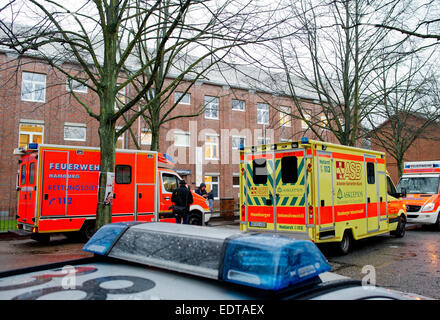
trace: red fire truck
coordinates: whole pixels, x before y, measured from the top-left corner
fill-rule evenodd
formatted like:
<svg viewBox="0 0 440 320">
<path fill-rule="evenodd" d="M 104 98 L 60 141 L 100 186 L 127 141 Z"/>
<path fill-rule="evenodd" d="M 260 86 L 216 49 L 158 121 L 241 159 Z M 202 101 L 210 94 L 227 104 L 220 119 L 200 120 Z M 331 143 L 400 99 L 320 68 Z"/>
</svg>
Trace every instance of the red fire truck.
<svg viewBox="0 0 440 320">
<path fill-rule="evenodd" d="M 13 153 L 20 156 L 17 181 L 18 201 L 17 223 L 19 229 L 32 233 L 32 239 L 48 242 L 52 233 L 78 234 L 87 239 L 93 234 L 95 224 L 100 170 L 100 152 L 98 148 L 41 144 L 32 143 L 23 148 L 15 149 Z M 178 187 L 178 181 L 182 178 L 172 169 L 174 165 L 169 156 L 157 152 L 141 150 L 121 150 L 116 150 L 112 208 L 112 222 L 131 221 L 158 221 L 175 222 L 170 208 L 172 191 Z M 189 223 L 201 225 L 209 221 L 211 216 L 207 200 L 193 192 L 194 203 L 190 206 Z"/>
</svg>

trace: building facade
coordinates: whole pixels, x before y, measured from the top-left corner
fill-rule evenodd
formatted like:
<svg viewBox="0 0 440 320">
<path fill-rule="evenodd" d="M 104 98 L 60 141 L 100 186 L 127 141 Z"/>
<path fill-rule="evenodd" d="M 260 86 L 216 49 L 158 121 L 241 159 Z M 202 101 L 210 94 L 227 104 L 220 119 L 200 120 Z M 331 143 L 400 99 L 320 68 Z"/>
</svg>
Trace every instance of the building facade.
<svg viewBox="0 0 440 320">
<path fill-rule="evenodd" d="M 160 130 L 159 151 L 170 155 L 176 164 L 175 168 L 194 190 L 202 182 L 206 183 L 208 191 L 212 190 L 215 197 L 215 208 L 219 208 L 220 199 L 230 198 L 238 200 L 239 190 L 239 145 L 267 144 L 300 139 L 304 136 L 315 139 L 305 123 L 288 115 L 296 112 L 293 99 L 256 91 L 245 86 L 233 85 L 219 81 L 198 81 L 182 96 L 188 85 L 184 83 L 169 96 L 166 106 L 170 107 L 181 97 L 182 99 L 169 116 L 176 116 L 201 114 L 195 117 L 182 117 L 165 123 Z M 50 144 L 99 147 L 98 124 L 72 96 L 71 90 L 91 107 L 94 112 L 99 113 L 99 100 L 95 94 L 79 83 L 68 83 L 66 76 L 38 60 L 30 58 L 21 58 L 19 64 L 16 57 L 0 53 L 0 62 L 3 67 L 0 71 L 0 173 L 4 180 L 0 185 L 0 212 L 4 215 L 15 215 L 17 204 L 16 186 L 18 165 L 18 157 L 13 154 L 13 150 L 30 142 Z M 136 149 L 135 138 L 141 149 L 150 149 L 151 141 L 151 132 L 143 119 L 139 118 L 131 127 L 132 134 L 127 131 L 117 140 L 117 148 L 128 149 Z M 304 98 L 300 105 L 311 112 L 319 112 L 319 106 L 311 99 Z M 335 137 L 328 132 L 328 142 L 336 142 Z M 122 127 L 125 122 L 119 122 L 116 127 Z M 130 94 L 121 94 L 121 99 Z M 76 66 L 65 66 L 72 69 Z"/>
</svg>

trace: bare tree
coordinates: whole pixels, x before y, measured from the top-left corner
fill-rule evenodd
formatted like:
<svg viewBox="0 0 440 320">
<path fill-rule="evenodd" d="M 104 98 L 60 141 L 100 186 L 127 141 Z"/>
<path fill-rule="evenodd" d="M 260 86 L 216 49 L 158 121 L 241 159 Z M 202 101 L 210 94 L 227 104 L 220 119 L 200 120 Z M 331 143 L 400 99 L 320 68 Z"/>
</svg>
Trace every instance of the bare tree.
<svg viewBox="0 0 440 320">
<path fill-rule="evenodd" d="M 52 0 L 38 0 L 10 2 L 10 7 L 3 9 L 11 12 L 10 21 L 0 23 L 4 36 L 1 40 L 1 44 L 15 50 L 20 56 L 29 52 L 51 66 L 68 79 L 70 84 L 74 82 L 87 87 L 99 98 L 99 110 L 95 109 L 72 90 L 71 94 L 84 109 L 90 117 L 98 121 L 101 155 L 96 227 L 98 228 L 111 221 L 112 206 L 104 203 L 108 173 L 114 172 L 116 140 L 142 115 L 155 120 L 150 126 L 155 129 L 161 122 L 156 122 L 157 116 L 162 122 L 168 119 L 161 114 L 161 108 L 173 90 L 183 81 L 189 78 L 196 79 L 213 63 L 205 64 L 207 58 L 217 61 L 221 60 L 229 48 L 252 41 L 262 40 L 270 23 L 262 28 L 252 23 L 258 19 L 258 12 L 252 9 L 251 0 L 246 3 L 231 0 L 223 1 L 221 5 L 215 2 L 198 0 L 86 0 L 73 4 Z M 199 58 L 175 68 L 179 61 L 186 56 L 182 50 L 186 48 L 187 52 L 201 45 L 204 49 Z M 34 27 L 17 28 L 15 23 L 33 17 Z M 169 83 L 164 80 L 172 67 L 176 73 Z M 125 123 L 121 129 L 115 131 L 118 120 Z M 66 63 L 75 64 L 76 68 L 66 68 Z M 128 89 L 131 84 L 135 89 L 133 93 Z"/>
<path fill-rule="evenodd" d="M 377 98 L 375 105 L 374 112 L 370 113 L 367 118 L 372 130 L 367 134 L 374 144 L 383 148 L 396 160 L 399 176 L 402 176 L 404 157 L 406 152 L 418 138 L 425 138 L 426 134 L 430 128 L 438 126 L 437 122 L 440 118 L 438 107 L 440 95 L 439 86 L 436 75 L 430 70 L 433 62 L 425 57 L 421 59 L 412 55 L 408 61 L 399 61 L 390 69 L 379 72 L 380 81 L 376 82 Z"/>
<path fill-rule="evenodd" d="M 328 1 L 300 0 L 302 1 L 290 1 L 290 18 L 278 31 L 278 36 L 271 46 L 266 45 L 265 49 L 271 60 L 261 57 L 255 58 L 248 53 L 254 64 L 267 70 L 265 85 L 280 95 L 289 96 L 293 99 L 295 108 L 290 115 L 295 119 L 300 119 L 308 125 L 310 131 L 319 139 L 326 140 L 329 132 L 342 144 L 353 146 L 364 134 L 361 124 L 371 109 L 370 103 L 373 98 L 368 90 L 369 85 L 377 79 L 373 71 L 386 62 L 395 54 L 401 43 L 387 44 L 387 31 L 369 26 L 368 21 L 377 21 L 378 17 L 385 22 L 390 22 L 391 16 L 395 16 L 394 8 L 384 10 L 386 1 L 347 0 Z M 309 112 L 304 106 L 304 97 L 315 102 L 320 107 L 320 112 Z"/>
</svg>

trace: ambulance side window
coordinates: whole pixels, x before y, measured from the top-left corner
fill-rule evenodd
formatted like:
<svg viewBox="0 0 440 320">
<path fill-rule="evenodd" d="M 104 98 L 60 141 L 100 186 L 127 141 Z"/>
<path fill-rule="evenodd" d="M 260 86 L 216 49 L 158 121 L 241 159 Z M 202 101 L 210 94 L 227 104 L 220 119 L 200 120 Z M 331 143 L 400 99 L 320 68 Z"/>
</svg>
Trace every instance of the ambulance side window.
<svg viewBox="0 0 440 320">
<path fill-rule="evenodd" d="M 266 184 L 267 182 L 267 173 L 268 175 L 267 167 L 267 163 L 266 159 L 254 159 L 253 162 L 253 183 L 256 184 Z"/>
<path fill-rule="evenodd" d="M 162 180 L 164 189 L 168 192 L 172 192 L 176 189 L 178 188 L 178 178 L 176 175 L 170 174 L 163 174 L 162 176 Z"/>
<path fill-rule="evenodd" d="M 29 171 L 29 184 L 34 184 L 35 178 L 35 162 L 33 162 L 30 164 Z"/>
<path fill-rule="evenodd" d="M 297 157 L 295 156 L 286 156 L 281 159 L 281 167 L 282 183 L 296 183 L 298 180 L 298 176 Z"/>
<path fill-rule="evenodd" d="M 375 176 L 374 163 L 368 162 L 367 165 L 367 183 L 370 184 L 374 184 L 375 182 Z"/>
<path fill-rule="evenodd" d="M 24 163 L 21 168 L 21 173 L 20 184 L 23 185 L 26 183 L 26 166 Z"/>
<path fill-rule="evenodd" d="M 395 196 L 397 192 L 389 176 L 387 176 L 387 193 L 392 196 Z"/>
<path fill-rule="evenodd" d="M 118 184 L 130 184 L 131 182 L 131 175 L 132 169 L 131 171 L 131 166 L 127 165 L 117 165 L 115 168 L 115 182 Z"/>
</svg>

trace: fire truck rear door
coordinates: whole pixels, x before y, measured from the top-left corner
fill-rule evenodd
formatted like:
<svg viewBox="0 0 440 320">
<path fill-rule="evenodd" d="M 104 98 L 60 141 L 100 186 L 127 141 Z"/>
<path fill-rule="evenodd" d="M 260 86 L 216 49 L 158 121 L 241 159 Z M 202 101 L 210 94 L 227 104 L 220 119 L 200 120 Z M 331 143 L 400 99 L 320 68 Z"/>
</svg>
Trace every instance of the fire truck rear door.
<svg viewBox="0 0 440 320">
<path fill-rule="evenodd" d="M 69 154 L 67 151 L 57 150 L 44 150 L 43 153 L 42 170 L 43 180 L 41 194 L 42 192 L 41 207 L 41 216 L 66 216 L 67 203 L 72 200 L 67 197 L 68 182 L 68 173 L 67 164 L 69 163 L 68 158 Z"/>
</svg>

